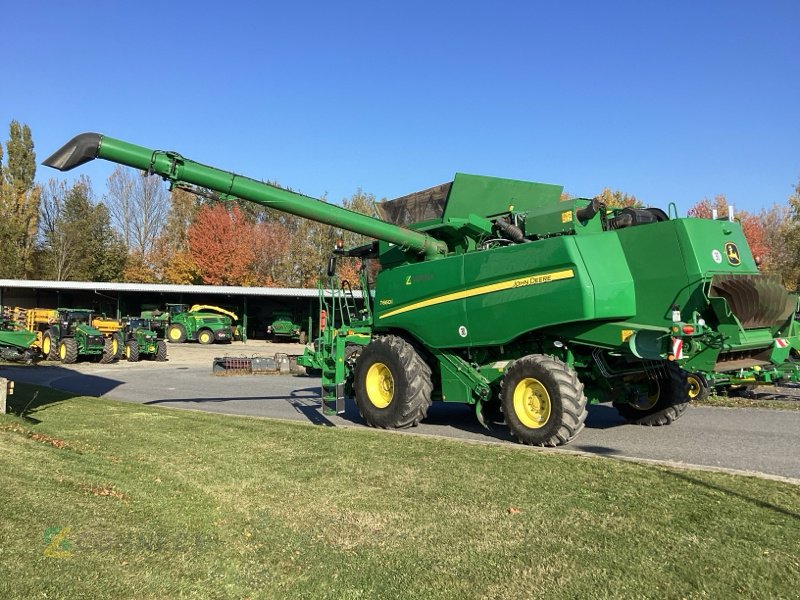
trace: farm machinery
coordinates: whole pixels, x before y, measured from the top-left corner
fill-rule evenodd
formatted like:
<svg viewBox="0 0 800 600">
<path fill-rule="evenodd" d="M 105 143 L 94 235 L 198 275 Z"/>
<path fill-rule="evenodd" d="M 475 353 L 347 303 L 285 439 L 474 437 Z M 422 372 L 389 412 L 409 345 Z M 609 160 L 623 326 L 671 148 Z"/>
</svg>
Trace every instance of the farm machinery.
<svg viewBox="0 0 800 600">
<path fill-rule="evenodd" d="M 632 423 L 666 426 L 684 414 L 689 400 L 689 371 L 727 377 L 740 373 L 771 373 L 797 381 L 798 369 L 786 362 L 791 348 L 800 348 L 800 335 L 793 319 L 798 296 L 788 294 L 776 278 L 759 272 L 738 223 L 727 220 L 683 219 L 655 208 L 608 209 L 597 199 L 562 199 L 560 186 L 458 173 L 451 182 L 379 204 L 379 220 L 249 178 L 191 161 L 174 152 L 157 151 L 89 132 L 75 137 L 43 164 L 65 171 L 98 157 L 162 176 L 173 187 L 212 190 L 221 200 L 243 199 L 367 236 L 375 240 L 357 248 L 336 248 L 335 255 L 359 257 L 364 265 L 377 260 L 381 268 L 371 283 L 362 267 L 362 300 L 356 307 L 350 287 L 337 285 L 319 340 L 299 362 L 322 373 L 322 402 L 328 410 L 343 411 L 345 398 L 351 394 L 369 426 L 401 429 L 421 422 L 433 400 L 471 404 L 482 424 L 503 419 L 515 437 L 525 444 L 556 446 L 572 441 L 584 427 L 587 403 L 610 402 Z M 335 279 L 333 259 L 328 272 Z"/>
<path fill-rule="evenodd" d="M 103 363 L 109 363 L 122 357 L 124 346 L 123 324 L 119 320 L 107 318 L 105 315 L 93 315 L 91 322 L 92 326 L 103 334 L 104 338 L 104 350 L 100 362 Z"/>
<path fill-rule="evenodd" d="M 156 310 L 142 311 L 141 317 L 149 320 L 154 331 L 164 330 L 166 339 L 171 343 L 182 343 L 188 341 L 197 341 L 202 344 L 211 344 L 215 342 L 228 343 L 233 340 L 233 332 L 231 320 L 238 320 L 238 316 L 230 311 L 215 306 L 205 305 L 193 305 L 189 307 L 184 304 L 167 304 L 165 311 Z"/>
<path fill-rule="evenodd" d="M 36 337 L 34 333 L 24 328 L 17 320 L 6 315 L 4 310 L 4 314 L 0 315 L 0 359 L 8 361 L 18 361 L 31 362 L 39 355 L 38 350 L 33 347 Z"/>
<path fill-rule="evenodd" d="M 275 341 L 297 342 L 301 344 L 305 344 L 307 339 L 307 332 L 302 330 L 302 325 L 298 323 L 291 311 L 279 310 L 272 313 L 272 321 L 267 327 L 266 335 L 268 340 Z"/>
<path fill-rule="evenodd" d="M 165 341 L 159 338 L 158 334 L 152 329 L 150 320 L 139 317 L 127 317 L 122 320 L 123 331 L 125 336 L 124 349 L 124 355 L 129 362 L 138 362 L 142 357 L 162 362 L 167 360 L 167 346 Z"/>
<path fill-rule="evenodd" d="M 46 360 L 59 360 L 67 364 L 76 362 L 79 357 L 86 356 L 104 362 L 110 362 L 117 358 L 112 339 L 104 337 L 104 333 L 92 326 L 93 315 L 91 310 L 66 308 L 49 309 L 35 308 L 14 308 L 10 310 L 15 320 L 24 324 L 25 328 L 35 335 L 33 346 L 39 349 Z"/>
</svg>

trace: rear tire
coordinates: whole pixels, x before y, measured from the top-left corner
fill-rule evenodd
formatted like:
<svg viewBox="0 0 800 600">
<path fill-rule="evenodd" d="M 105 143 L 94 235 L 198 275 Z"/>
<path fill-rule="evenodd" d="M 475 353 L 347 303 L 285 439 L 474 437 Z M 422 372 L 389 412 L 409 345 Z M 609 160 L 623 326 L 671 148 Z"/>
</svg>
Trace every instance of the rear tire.
<svg viewBox="0 0 800 600">
<path fill-rule="evenodd" d="M 134 340 L 129 340 L 126 344 L 125 351 L 126 357 L 129 362 L 139 362 L 139 350 L 138 343 Z"/>
<path fill-rule="evenodd" d="M 506 423 L 514 436 L 523 444 L 554 447 L 567 444 L 575 438 L 583 428 L 588 413 L 586 408 L 587 400 L 583 392 L 584 387 L 574 370 L 562 361 L 547 355 L 528 355 L 515 361 L 502 378 L 500 389 L 500 399 Z"/>
<path fill-rule="evenodd" d="M 78 353 L 78 349 L 76 341 L 72 338 L 65 338 L 60 343 L 58 349 L 58 356 L 62 363 L 67 364 L 72 364 L 77 361 Z"/>
<path fill-rule="evenodd" d="M 644 402 L 632 403 L 618 403 L 614 405 L 620 414 L 630 423 L 649 426 L 662 426 L 671 424 L 684 414 L 689 404 L 689 383 L 686 372 L 674 363 L 667 363 L 662 373 L 657 379 L 651 380 L 649 393 Z"/>
<path fill-rule="evenodd" d="M 157 340 L 157 348 L 155 356 L 155 360 L 159 362 L 167 361 L 167 347 L 166 342 L 162 340 Z"/>
<path fill-rule="evenodd" d="M 209 330 L 205 329 L 198 332 L 197 338 L 199 343 L 203 345 L 209 345 L 214 343 L 214 334 Z"/>
<path fill-rule="evenodd" d="M 168 327 L 167 332 L 167 338 L 170 343 L 184 343 L 187 338 L 185 327 L 181 324 L 173 324 Z"/>
<path fill-rule="evenodd" d="M 42 341 L 42 353 L 45 359 L 53 361 L 59 360 L 58 349 L 58 344 L 54 342 L 54 336 L 52 331 L 49 330 L 44 333 Z"/>
<path fill-rule="evenodd" d="M 383 428 L 404 428 L 416 426 L 424 418 L 431 403 L 432 386 L 432 376 L 431 369 L 410 343 L 397 336 L 389 335 L 374 340 L 364 347 L 356 363 L 354 376 L 355 384 L 355 400 L 361 414 L 369 426 Z"/>
</svg>

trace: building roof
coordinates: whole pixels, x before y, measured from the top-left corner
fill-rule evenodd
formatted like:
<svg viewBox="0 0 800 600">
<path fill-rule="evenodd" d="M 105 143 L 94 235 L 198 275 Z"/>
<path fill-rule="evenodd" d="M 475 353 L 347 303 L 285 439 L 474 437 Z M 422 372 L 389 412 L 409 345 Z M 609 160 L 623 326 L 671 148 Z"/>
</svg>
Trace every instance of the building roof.
<svg viewBox="0 0 800 600">
<path fill-rule="evenodd" d="M 279 288 L 203 285 L 153 284 L 105 282 L 84 282 L 68 281 L 0 279 L 0 288 L 71 290 L 118 292 L 181 293 L 212 295 L 283 297 L 318 297 L 318 289 L 300 288 Z M 360 297 L 360 291 L 354 290 L 354 296 Z"/>
</svg>

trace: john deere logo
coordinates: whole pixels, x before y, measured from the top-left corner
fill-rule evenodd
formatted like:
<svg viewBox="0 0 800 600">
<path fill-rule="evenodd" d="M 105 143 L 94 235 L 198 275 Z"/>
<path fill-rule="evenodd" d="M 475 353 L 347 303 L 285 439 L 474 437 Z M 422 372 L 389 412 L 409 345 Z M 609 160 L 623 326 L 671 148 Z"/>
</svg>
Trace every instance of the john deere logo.
<svg viewBox="0 0 800 600">
<path fill-rule="evenodd" d="M 741 261 L 738 249 L 735 243 L 729 242 L 725 244 L 725 253 L 728 261 L 730 265 L 735 266 L 740 265 Z"/>
</svg>

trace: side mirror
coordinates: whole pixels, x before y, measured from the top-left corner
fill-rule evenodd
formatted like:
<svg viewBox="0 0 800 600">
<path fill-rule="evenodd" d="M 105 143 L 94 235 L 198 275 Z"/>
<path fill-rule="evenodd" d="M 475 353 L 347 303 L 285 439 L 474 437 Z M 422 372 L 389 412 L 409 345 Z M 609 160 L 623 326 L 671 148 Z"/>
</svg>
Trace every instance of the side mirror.
<svg viewBox="0 0 800 600">
<path fill-rule="evenodd" d="M 330 256 L 328 260 L 328 262 L 327 273 L 328 277 L 333 277 L 335 275 L 336 271 L 336 257 L 334 256 Z"/>
</svg>

